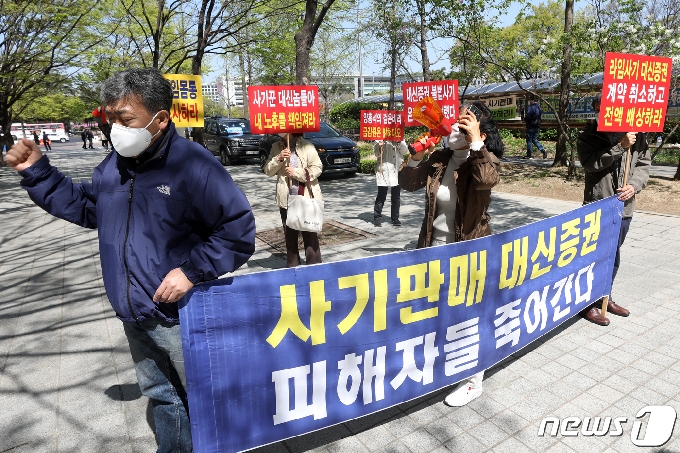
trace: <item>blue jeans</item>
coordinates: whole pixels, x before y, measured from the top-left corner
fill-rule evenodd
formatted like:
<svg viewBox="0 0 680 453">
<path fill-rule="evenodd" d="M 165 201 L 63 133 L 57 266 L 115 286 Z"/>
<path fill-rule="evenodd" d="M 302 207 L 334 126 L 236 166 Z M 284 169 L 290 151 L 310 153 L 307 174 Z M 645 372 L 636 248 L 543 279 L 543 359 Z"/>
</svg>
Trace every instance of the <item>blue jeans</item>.
<svg viewBox="0 0 680 453">
<path fill-rule="evenodd" d="M 158 447 L 157 453 L 188 453 L 192 451 L 192 445 L 186 393 L 186 382 L 180 328 L 179 324 L 173 324 L 158 320 L 148 320 L 141 322 L 124 322 L 124 330 L 128 340 L 141 393 L 151 400 L 156 428 L 155 430 Z"/>
<path fill-rule="evenodd" d="M 542 144 L 538 140 L 538 135 L 541 128 L 535 127 L 527 127 L 526 130 L 527 155 L 527 157 L 532 157 L 532 144 L 535 144 L 541 153 L 546 154 L 545 150 Z"/>
</svg>

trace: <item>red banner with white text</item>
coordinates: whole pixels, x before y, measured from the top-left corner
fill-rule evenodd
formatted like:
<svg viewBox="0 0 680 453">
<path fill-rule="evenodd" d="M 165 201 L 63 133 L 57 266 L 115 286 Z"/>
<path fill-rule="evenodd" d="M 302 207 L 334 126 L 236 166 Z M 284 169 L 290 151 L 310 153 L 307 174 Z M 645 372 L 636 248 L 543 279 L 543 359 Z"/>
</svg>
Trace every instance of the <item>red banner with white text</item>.
<svg viewBox="0 0 680 453">
<path fill-rule="evenodd" d="M 615 53 L 607 52 L 605 61 L 602 97 L 598 122 L 598 131 L 623 132 L 658 132 L 663 131 L 668 102 L 672 68 L 672 59 L 663 57 Z"/>
<path fill-rule="evenodd" d="M 361 140 L 373 140 L 402 141 L 404 138 L 404 129 L 403 112 L 399 111 L 379 110 L 361 110 L 360 125 L 360 136 Z"/>
<path fill-rule="evenodd" d="M 262 134 L 315 132 L 320 130 L 318 91 L 318 86 L 248 86 L 248 94 L 251 130 L 255 134 Z"/>
<path fill-rule="evenodd" d="M 459 101 L 458 80 L 440 80 L 440 81 L 405 83 L 402 86 L 403 94 L 404 114 L 405 126 L 422 126 L 422 124 L 412 118 L 413 109 L 416 103 L 426 97 L 432 97 L 442 110 L 445 117 L 453 123 L 457 120 L 458 116 Z"/>
</svg>

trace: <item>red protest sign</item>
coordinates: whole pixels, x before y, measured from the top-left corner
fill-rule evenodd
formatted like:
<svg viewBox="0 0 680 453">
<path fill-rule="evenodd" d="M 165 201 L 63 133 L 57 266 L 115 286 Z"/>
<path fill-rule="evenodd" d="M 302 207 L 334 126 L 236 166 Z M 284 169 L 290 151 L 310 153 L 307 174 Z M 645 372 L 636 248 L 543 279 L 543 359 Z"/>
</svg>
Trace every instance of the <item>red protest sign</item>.
<svg viewBox="0 0 680 453">
<path fill-rule="evenodd" d="M 403 95 L 404 113 L 405 126 L 422 126 L 419 122 L 414 120 L 412 116 L 413 108 L 416 103 L 426 97 L 432 97 L 440 107 L 445 117 L 453 123 L 457 120 L 459 103 L 458 80 L 443 80 L 439 81 L 407 83 L 402 84 Z"/>
<path fill-rule="evenodd" d="M 668 101 L 672 66 L 672 62 L 670 58 L 614 53 L 607 52 L 605 63 L 602 97 L 598 122 L 598 131 L 627 132 L 658 132 L 663 131 Z"/>
<path fill-rule="evenodd" d="M 318 86 L 248 86 L 248 92 L 251 132 L 257 134 L 270 134 L 286 132 L 292 133 L 315 132 L 320 130 L 318 92 Z"/>
<path fill-rule="evenodd" d="M 377 110 L 361 110 L 360 127 L 360 138 L 363 140 L 375 140 L 400 141 L 404 139 L 404 131 L 403 112 L 399 111 Z"/>
</svg>

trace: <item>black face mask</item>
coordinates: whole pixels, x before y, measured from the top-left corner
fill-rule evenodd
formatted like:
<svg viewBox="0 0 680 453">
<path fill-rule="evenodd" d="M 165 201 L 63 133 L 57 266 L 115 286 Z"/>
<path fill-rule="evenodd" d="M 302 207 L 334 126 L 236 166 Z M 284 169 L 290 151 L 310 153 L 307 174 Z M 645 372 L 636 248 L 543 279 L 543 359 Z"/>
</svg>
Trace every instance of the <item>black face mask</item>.
<svg viewBox="0 0 680 453">
<path fill-rule="evenodd" d="M 597 132 L 598 135 L 608 142 L 612 146 L 617 145 L 626 134 L 619 132 Z M 598 123 L 599 111 L 596 111 L 596 118 L 592 121 L 596 124 Z"/>
<path fill-rule="evenodd" d="M 622 138 L 626 135 L 626 133 L 616 132 L 598 132 L 596 133 L 600 136 L 610 144 L 610 146 L 614 146 L 620 142 Z"/>
</svg>

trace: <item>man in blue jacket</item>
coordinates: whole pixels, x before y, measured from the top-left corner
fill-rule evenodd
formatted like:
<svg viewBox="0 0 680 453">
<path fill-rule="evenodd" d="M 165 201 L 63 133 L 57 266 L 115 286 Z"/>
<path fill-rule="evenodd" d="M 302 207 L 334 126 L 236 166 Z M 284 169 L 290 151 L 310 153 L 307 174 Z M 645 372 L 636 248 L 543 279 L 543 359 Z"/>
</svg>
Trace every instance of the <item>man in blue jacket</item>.
<svg viewBox="0 0 680 453">
<path fill-rule="evenodd" d="M 152 400 L 159 452 L 188 452 L 192 449 L 186 398 L 186 387 L 177 302 L 196 284 L 235 270 L 247 261 L 254 251 L 255 223 L 251 208 L 245 196 L 214 156 L 201 146 L 178 135 L 170 117 L 173 96 L 171 84 L 155 69 L 133 69 L 114 74 L 103 84 L 102 93 L 111 128 L 111 138 L 115 149 L 94 169 L 92 183 L 75 184 L 51 165 L 32 140 L 22 139 L 6 155 L 6 162 L 23 176 L 21 183 L 35 203 L 51 214 L 87 228 L 97 228 L 104 285 L 110 301 L 119 319 L 123 321 L 141 391 Z"/>
<path fill-rule="evenodd" d="M 533 155 L 532 144 L 536 144 L 535 145 L 543 155 L 543 159 L 547 158 L 547 153 L 544 147 L 538 140 L 538 135 L 540 131 L 541 120 L 542 112 L 539 107 L 534 98 L 531 98 L 525 114 L 526 137 L 527 149 L 527 153 L 526 158 L 533 159 Z"/>
</svg>

